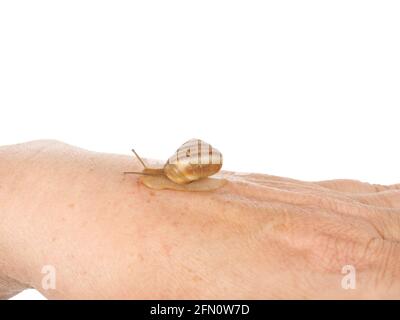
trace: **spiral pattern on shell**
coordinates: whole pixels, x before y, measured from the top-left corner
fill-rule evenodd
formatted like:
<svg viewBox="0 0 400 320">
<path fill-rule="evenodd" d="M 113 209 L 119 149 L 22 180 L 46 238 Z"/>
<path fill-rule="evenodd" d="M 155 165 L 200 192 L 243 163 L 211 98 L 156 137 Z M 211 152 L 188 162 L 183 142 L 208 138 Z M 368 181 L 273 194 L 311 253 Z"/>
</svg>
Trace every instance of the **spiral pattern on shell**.
<svg viewBox="0 0 400 320">
<path fill-rule="evenodd" d="M 216 173 L 221 169 L 223 160 L 221 152 L 213 147 L 209 144 L 199 139 L 191 139 L 183 144 L 180 148 L 178 148 L 174 155 L 170 157 L 164 167 L 164 173 L 170 180 L 178 184 L 186 184 L 212 175 Z"/>
</svg>

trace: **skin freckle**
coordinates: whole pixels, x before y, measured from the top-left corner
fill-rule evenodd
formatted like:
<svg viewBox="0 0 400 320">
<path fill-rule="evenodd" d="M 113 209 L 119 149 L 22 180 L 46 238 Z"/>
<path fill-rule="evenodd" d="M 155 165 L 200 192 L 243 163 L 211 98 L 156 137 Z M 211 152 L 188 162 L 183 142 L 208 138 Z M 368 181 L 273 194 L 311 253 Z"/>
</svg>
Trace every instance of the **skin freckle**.
<svg viewBox="0 0 400 320">
<path fill-rule="evenodd" d="M 163 244 L 162 246 L 163 250 L 166 255 L 166 256 L 170 256 L 171 255 L 172 247 L 172 246 L 167 244 Z"/>
<path fill-rule="evenodd" d="M 203 280 L 202 278 L 195 273 L 195 271 L 190 268 L 186 266 L 183 266 L 183 269 L 188 273 L 192 275 L 191 278 L 194 282 L 199 282 Z"/>
<path fill-rule="evenodd" d="M 272 225 L 272 229 L 277 232 L 281 232 L 282 233 L 287 232 L 291 229 L 290 228 L 287 224 L 283 223 L 277 223 Z"/>
<path fill-rule="evenodd" d="M 198 282 L 202 281 L 202 278 L 196 275 L 195 274 L 192 278 L 192 279 L 194 282 Z"/>
<path fill-rule="evenodd" d="M 178 227 L 180 225 L 179 221 L 174 221 L 172 224 L 173 226 Z"/>
<path fill-rule="evenodd" d="M 85 270 L 81 272 L 82 277 L 83 276 L 87 276 L 88 274 L 89 273 Z"/>
<path fill-rule="evenodd" d="M 75 208 L 75 204 L 74 203 L 70 203 L 69 205 L 68 203 L 68 206 L 70 209 L 74 209 Z"/>
</svg>

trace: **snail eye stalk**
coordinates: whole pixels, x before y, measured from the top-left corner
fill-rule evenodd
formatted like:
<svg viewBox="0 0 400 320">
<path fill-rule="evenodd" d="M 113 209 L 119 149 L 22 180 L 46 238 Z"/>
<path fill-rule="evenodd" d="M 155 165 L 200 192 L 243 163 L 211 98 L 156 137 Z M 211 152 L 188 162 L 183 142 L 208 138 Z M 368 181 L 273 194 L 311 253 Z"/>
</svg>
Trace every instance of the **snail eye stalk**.
<svg viewBox="0 0 400 320">
<path fill-rule="evenodd" d="M 147 175 L 159 175 L 161 174 L 157 171 L 151 171 L 154 169 L 149 168 L 137 153 L 134 149 L 130 150 L 133 152 L 143 166 L 145 171 L 141 172 L 124 172 L 124 174 L 130 174 Z"/>
</svg>

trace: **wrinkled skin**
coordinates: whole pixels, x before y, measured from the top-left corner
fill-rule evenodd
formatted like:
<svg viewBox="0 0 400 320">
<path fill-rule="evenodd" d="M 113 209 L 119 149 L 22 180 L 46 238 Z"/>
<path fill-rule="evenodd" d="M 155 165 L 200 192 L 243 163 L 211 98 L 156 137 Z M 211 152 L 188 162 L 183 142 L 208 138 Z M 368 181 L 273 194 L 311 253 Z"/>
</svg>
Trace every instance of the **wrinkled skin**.
<svg viewBox="0 0 400 320">
<path fill-rule="evenodd" d="M 5 298 L 27 287 L 34 287 L 50 298 L 112 298 L 167 299 L 171 298 L 198 299 L 245 299 L 382 298 L 400 299 L 400 185 L 382 186 L 347 180 L 326 181 L 313 183 L 259 174 L 221 173 L 229 183 L 216 191 L 199 193 L 149 189 L 138 182 L 138 176 L 124 176 L 121 172 L 141 170 L 140 164 L 132 157 L 91 152 L 53 141 L 37 141 L 28 143 L 0 148 L 0 295 Z M 42 268 L 47 265 L 55 266 L 56 274 L 56 289 L 45 290 L 42 286 Z M 356 288 L 346 290 L 341 287 L 344 265 L 353 265 L 356 272 Z"/>
</svg>

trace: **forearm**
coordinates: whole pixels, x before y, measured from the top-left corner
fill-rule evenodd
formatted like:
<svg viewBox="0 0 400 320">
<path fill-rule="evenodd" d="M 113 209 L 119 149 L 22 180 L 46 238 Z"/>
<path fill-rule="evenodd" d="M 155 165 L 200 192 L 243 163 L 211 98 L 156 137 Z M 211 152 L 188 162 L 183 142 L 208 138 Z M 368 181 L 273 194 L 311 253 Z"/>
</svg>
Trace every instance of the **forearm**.
<svg viewBox="0 0 400 320">
<path fill-rule="evenodd" d="M 66 292 L 76 297 L 84 297 L 88 290 L 93 298 L 94 293 L 90 288 L 96 281 L 96 293 L 107 293 L 118 285 L 115 280 L 124 268 L 123 272 L 136 272 L 138 251 L 137 242 L 137 216 L 143 214 L 143 203 L 145 196 L 138 197 L 138 189 L 134 182 L 125 180 L 122 171 L 134 167 L 134 161 L 125 157 L 106 156 L 85 151 L 58 143 L 44 141 L 2 148 L 0 174 L 2 180 L 0 192 L 1 214 L 1 238 L 2 258 L 5 262 L 3 268 L 6 275 L 41 290 L 42 268 L 46 265 L 54 266 L 57 273 L 57 290 L 46 292 L 46 295 L 60 297 Z M 101 286 L 108 287 L 101 291 Z M 124 292 L 118 287 L 119 293 Z"/>
<path fill-rule="evenodd" d="M 2 148 L 0 174 L 3 178 L 0 191 L 1 215 L 1 247 L 8 266 L 3 269 L 7 275 L 41 291 L 48 297 L 63 298 L 155 298 L 171 297 L 181 284 L 174 279 L 179 274 L 183 282 L 186 277 L 194 277 L 184 268 L 192 263 L 198 268 L 197 261 L 180 261 L 190 253 L 192 242 L 202 244 L 199 250 L 205 250 L 210 233 L 216 237 L 223 237 L 231 226 L 229 222 L 221 229 L 221 216 L 210 213 L 210 195 L 197 194 L 168 191 L 155 192 L 139 184 L 136 177 L 122 175 L 125 170 L 136 170 L 140 168 L 132 157 L 90 152 L 56 142 L 41 141 Z M 54 266 L 58 280 L 56 290 L 44 291 L 41 287 L 43 266 Z M 186 234 L 188 246 L 175 240 L 182 233 Z M 188 298 L 195 293 L 184 290 Z M 224 263 L 222 255 L 215 263 Z M 190 235 L 194 230 L 195 238 Z M 202 288 L 198 285 L 196 292 Z"/>
<path fill-rule="evenodd" d="M 9 209 L 16 206 L 16 198 L 18 195 L 16 191 L 18 183 L 16 182 L 18 170 L 17 169 L 21 162 L 23 155 L 20 150 L 10 146 L 0 148 L 0 175 L 1 179 L 0 186 L 0 299 L 6 299 L 16 294 L 29 286 L 29 285 L 18 280 L 15 278 L 23 278 L 19 277 L 25 273 L 20 271 L 22 271 L 21 266 L 16 260 L 16 256 L 11 253 L 18 247 L 17 243 L 12 243 L 12 238 L 19 233 L 18 225 L 19 215 L 15 215 L 15 211 Z"/>
</svg>

